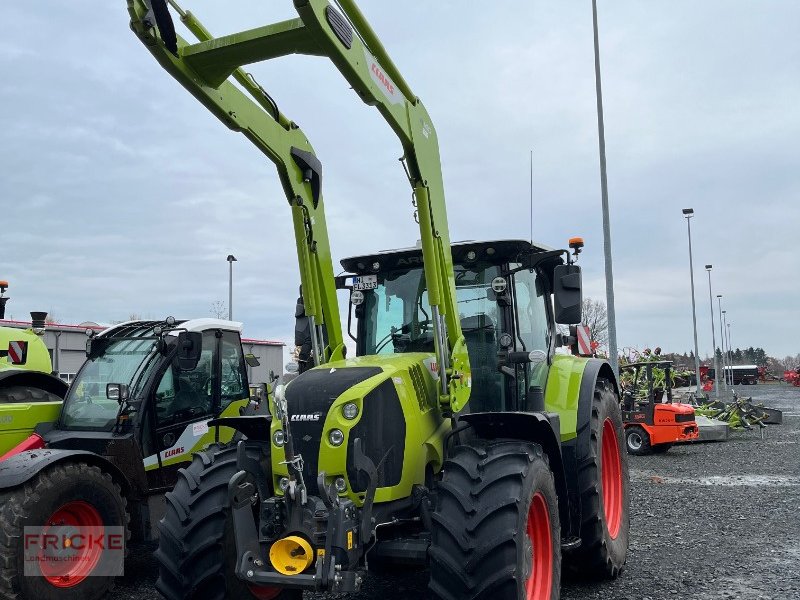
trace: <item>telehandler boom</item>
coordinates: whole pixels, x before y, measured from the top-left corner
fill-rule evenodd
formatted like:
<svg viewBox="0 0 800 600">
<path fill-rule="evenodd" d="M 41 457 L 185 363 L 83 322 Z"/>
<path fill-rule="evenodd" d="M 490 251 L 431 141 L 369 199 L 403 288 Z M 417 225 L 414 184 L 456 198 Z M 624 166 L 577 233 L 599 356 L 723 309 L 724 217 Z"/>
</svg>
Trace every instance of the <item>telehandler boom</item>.
<svg viewBox="0 0 800 600">
<path fill-rule="evenodd" d="M 625 565 L 628 541 L 628 475 L 617 380 L 608 362 L 555 354 L 564 341 L 555 325 L 581 322 L 581 273 L 571 253 L 516 239 L 450 244 L 437 139 L 430 117 L 352 0 L 293 0 L 299 17 L 216 38 L 174 0 L 128 0 L 131 28 L 164 69 L 232 130 L 242 133 L 275 164 L 292 212 L 302 288 L 302 311 L 308 319 L 315 366 L 276 390 L 269 414 L 211 421 L 239 430 L 246 439 L 197 454 L 190 466 L 181 471 L 160 525 L 158 590 L 168 599 L 251 598 L 266 600 L 297 598 L 303 590 L 358 591 L 366 569 L 399 563 L 430 564 L 430 592 L 439 599 L 506 598 L 537 600 L 559 598 L 562 552 L 568 568 L 585 576 L 615 577 Z M 416 209 L 421 247 L 365 255 L 341 261 L 348 274 L 335 281 L 325 222 L 321 165 L 305 136 L 242 66 L 291 54 L 327 56 L 364 102 L 377 108 L 399 139 Z M 357 356 L 345 359 L 336 295 L 337 286 L 350 290 L 350 325 L 355 316 Z M 199 41 L 190 44 L 175 33 L 172 10 Z M 576 258 L 583 241 L 570 241 Z"/>
</svg>

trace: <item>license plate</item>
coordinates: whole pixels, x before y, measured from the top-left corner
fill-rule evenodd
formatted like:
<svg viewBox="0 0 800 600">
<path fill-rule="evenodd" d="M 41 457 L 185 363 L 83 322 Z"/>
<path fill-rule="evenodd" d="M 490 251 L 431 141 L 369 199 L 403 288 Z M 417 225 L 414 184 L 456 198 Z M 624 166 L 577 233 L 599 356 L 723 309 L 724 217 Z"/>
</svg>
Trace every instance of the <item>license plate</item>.
<svg viewBox="0 0 800 600">
<path fill-rule="evenodd" d="M 371 290 L 377 288 L 377 275 L 365 275 L 363 276 L 355 276 L 353 279 L 353 290 Z"/>
</svg>

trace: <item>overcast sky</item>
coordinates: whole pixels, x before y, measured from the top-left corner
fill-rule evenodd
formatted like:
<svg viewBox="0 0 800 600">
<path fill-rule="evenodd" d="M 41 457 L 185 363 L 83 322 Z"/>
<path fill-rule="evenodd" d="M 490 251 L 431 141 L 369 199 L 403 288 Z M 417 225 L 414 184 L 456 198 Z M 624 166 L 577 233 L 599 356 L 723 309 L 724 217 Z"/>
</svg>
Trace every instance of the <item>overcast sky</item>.
<svg viewBox="0 0 800 600">
<path fill-rule="evenodd" d="M 234 318 L 244 321 L 246 336 L 291 341 L 298 276 L 289 212 L 274 168 L 240 135 L 230 132 L 165 73 L 129 30 L 124 0 L 38 0 L 4 5 L 0 58 L 0 242 L 0 279 L 11 280 L 9 313 L 19 319 L 35 308 L 49 310 L 62 322 L 123 320 L 133 313 L 153 318 L 210 316 L 212 302 L 227 299 L 227 254 L 235 254 Z M 619 346 L 687 351 L 693 346 L 686 223 L 680 209 L 692 206 L 700 355 L 712 351 L 706 264 L 713 263 L 714 294 L 723 293 L 735 347 L 762 346 L 773 356 L 800 353 L 798 238 L 800 226 L 800 3 L 793 1 L 601 0 L 599 12 Z M 605 297 L 590 1 L 483 2 L 363 0 L 360 4 L 409 83 L 428 108 L 439 134 L 452 240 L 529 237 L 529 150 L 534 149 L 534 238 L 552 246 L 564 246 L 569 236 L 583 235 L 585 295 Z M 289 57 L 250 69 L 286 114 L 302 126 L 325 166 L 325 196 L 334 257 L 414 244 L 417 238 L 408 185 L 398 161 L 400 146 L 375 109 L 361 103 L 329 61 L 313 57 Z M 296 16 L 291 2 L 186 0 L 186 5 L 217 35 Z"/>
</svg>

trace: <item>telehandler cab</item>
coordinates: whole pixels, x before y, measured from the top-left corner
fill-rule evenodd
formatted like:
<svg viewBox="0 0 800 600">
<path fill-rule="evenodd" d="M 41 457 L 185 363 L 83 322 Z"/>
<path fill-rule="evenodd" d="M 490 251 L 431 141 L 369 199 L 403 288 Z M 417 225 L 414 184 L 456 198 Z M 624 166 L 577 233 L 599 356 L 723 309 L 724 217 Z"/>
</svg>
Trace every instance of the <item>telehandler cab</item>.
<svg viewBox="0 0 800 600">
<path fill-rule="evenodd" d="M 514 240 L 455 244 L 451 249 L 436 133 L 425 108 L 395 66 L 353 0 L 294 0 L 298 18 L 216 38 L 174 0 L 128 0 L 131 28 L 164 69 L 232 130 L 242 133 L 276 165 L 291 210 L 301 276 L 303 317 L 307 321 L 314 366 L 277 390 L 268 415 L 211 421 L 238 429 L 246 439 L 197 454 L 191 465 L 181 471 L 160 525 L 158 590 L 168 599 L 298 598 L 303 590 L 358 591 L 366 568 L 388 562 L 430 563 L 430 590 L 436 598 L 506 598 L 535 600 L 559 598 L 562 551 L 570 569 L 585 576 L 615 577 L 625 565 L 628 541 L 628 474 L 617 382 L 606 361 L 556 355 L 556 323 L 575 324 L 581 320 L 581 274 L 568 252 Z M 358 356 L 346 360 L 323 203 L 322 166 L 299 127 L 280 112 L 273 98 L 241 66 L 290 54 L 328 56 L 363 101 L 376 107 L 401 141 L 422 247 L 344 260 L 350 276 L 338 282 L 350 289 Z M 190 44 L 176 33 L 170 6 L 198 41 Z"/>
<path fill-rule="evenodd" d="M 96 527 L 115 528 L 120 538 L 144 541 L 153 540 L 158 533 L 156 524 L 164 512 L 164 493 L 174 485 L 178 469 L 191 460 L 192 453 L 216 442 L 230 442 L 235 430 L 208 424 L 214 416 L 238 416 L 245 410 L 253 411 L 240 337 L 241 323 L 211 319 L 177 321 L 171 317 L 164 321 L 132 321 L 112 327 L 87 339 L 87 360 L 78 372 L 56 417 L 37 426 L 35 432 L 9 452 L 0 464 L 0 598 L 31 600 L 98 599 L 110 589 L 118 570 L 111 561 L 121 557 L 101 551 L 97 546 L 67 549 L 61 558 L 44 553 L 30 558 L 28 534 L 52 535 L 95 534 Z"/>
</svg>

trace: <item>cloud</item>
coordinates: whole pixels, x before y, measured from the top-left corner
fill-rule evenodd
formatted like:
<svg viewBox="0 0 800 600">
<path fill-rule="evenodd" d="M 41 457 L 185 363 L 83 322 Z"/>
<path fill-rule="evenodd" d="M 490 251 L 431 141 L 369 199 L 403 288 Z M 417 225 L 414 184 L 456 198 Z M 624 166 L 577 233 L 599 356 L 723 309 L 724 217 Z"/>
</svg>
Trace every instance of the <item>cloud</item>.
<svg viewBox="0 0 800 600">
<path fill-rule="evenodd" d="M 234 316 L 246 323 L 246 335 L 291 341 L 298 276 L 289 210 L 273 166 L 240 135 L 232 134 L 166 74 L 130 32 L 124 2 L 49 1 L 8 6 L 5 20 L 15 23 L 0 45 L 4 76 L 0 86 L 0 139 L 1 277 L 12 280 L 12 315 L 47 306 L 66 322 L 119 320 L 134 312 L 150 316 L 207 316 L 213 301 L 227 299 L 228 253 L 236 254 Z M 776 355 L 797 354 L 799 282 L 792 248 L 800 221 L 800 76 L 800 43 L 794 31 L 800 9 L 794 2 L 636 2 L 629 0 L 600 6 L 601 49 L 620 346 L 658 345 L 683 351 L 692 346 L 686 226 L 679 209 L 692 205 L 700 354 L 711 350 L 705 263 L 713 263 L 714 293 L 722 293 L 733 324 L 734 344 L 762 346 Z M 405 76 L 431 113 L 440 142 L 452 239 L 528 238 L 528 151 L 534 150 L 534 237 L 551 246 L 563 245 L 570 235 L 583 234 L 588 246 L 581 258 L 589 295 L 602 299 L 604 290 L 590 10 L 584 4 L 498 2 L 474 11 L 451 0 L 390 5 L 372 0 L 362 6 Z M 307 134 L 324 164 L 327 216 L 334 258 L 413 244 L 418 237 L 408 184 L 397 160 L 402 149 L 375 109 L 360 102 L 333 66 L 316 57 L 291 57 L 248 67 Z M 196 0 L 186 5 L 220 35 L 293 16 L 291 3 L 219 2 Z"/>
</svg>

